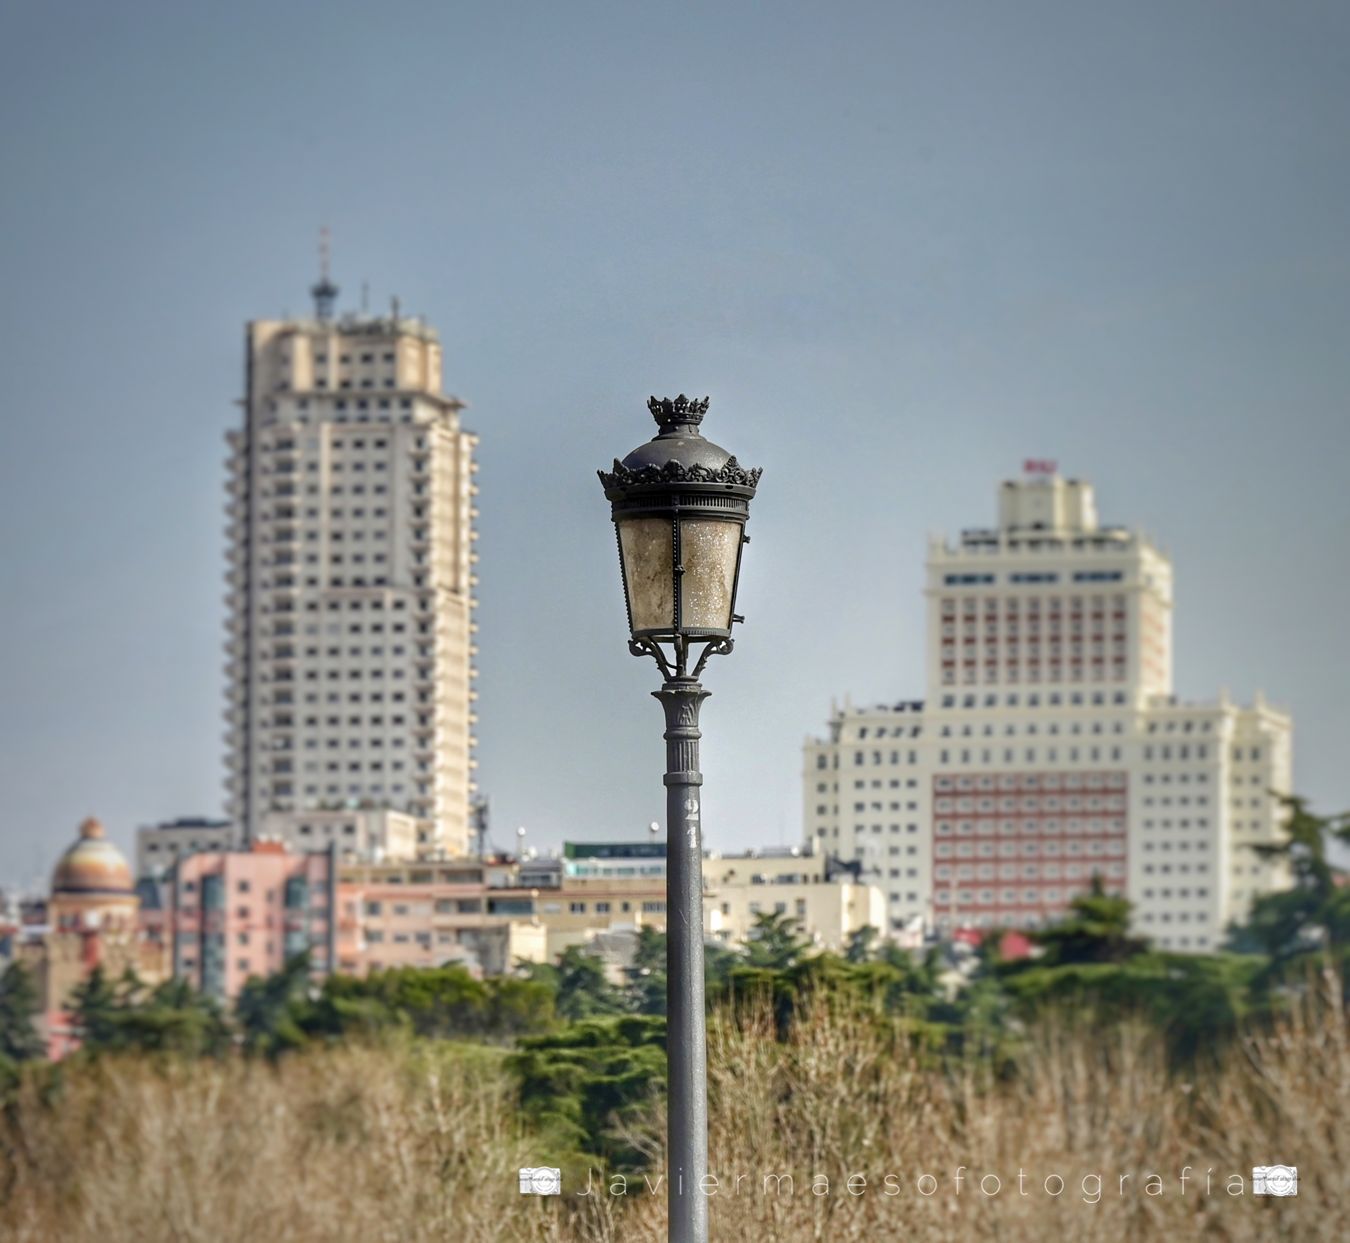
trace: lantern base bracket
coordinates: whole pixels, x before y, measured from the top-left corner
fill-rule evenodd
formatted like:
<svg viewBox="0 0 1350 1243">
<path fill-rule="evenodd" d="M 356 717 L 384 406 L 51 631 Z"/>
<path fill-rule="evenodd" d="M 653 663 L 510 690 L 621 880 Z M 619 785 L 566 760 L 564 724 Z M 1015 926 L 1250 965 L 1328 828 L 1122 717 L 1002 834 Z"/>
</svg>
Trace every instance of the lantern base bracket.
<svg viewBox="0 0 1350 1243">
<path fill-rule="evenodd" d="M 669 655 L 663 648 L 660 641 L 650 636 L 629 639 L 630 654 L 640 657 L 649 655 L 656 661 L 665 680 L 670 681 L 689 679 L 697 680 L 711 656 L 731 654 L 735 642 L 729 637 L 692 638 L 678 635 L 666 641 L 672 645 L 672 651 Z M 704 645 L 690 673 L 689 666 L 692 645 L 701 641 Z"/>
</svg>

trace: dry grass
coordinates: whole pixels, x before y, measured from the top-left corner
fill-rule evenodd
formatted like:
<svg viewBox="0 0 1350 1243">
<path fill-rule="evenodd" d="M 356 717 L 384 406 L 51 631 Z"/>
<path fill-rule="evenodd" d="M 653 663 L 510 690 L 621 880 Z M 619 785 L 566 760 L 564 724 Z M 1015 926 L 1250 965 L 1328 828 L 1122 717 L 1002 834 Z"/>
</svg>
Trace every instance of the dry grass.
<svg viewBox="0 0 1350 1243">
<path fill-rule="evenodd" d="M 819 1008 L 805 1018 L 788 1044 L 776 1044 L 767 1021 L 714 1022 L 710 1035 L 713 1170 L 722 1186 L 710 1203 L 713 1238 L 741 1243 L 871 1240 L 1127 1243 L 1157 1239 L 1331 1241 L 1345 1237 L 1340 1216 L 1350 1185 L 1350 1043 L 1343 1014 L 1326 1008 L 1232 1051 L 1202 1082 L 1178 1082 L 1161 1063 L 1156 1034 L 1124 1025 L 1103 1038 L 1062 1022 L 1040 1028 L 1015 1081 L 993 1086 L 981 1066 L 946 1075 L 919 1064 L 906 1045 L 863 1013 Z M 642 1241 L 664 1239 L 664 1197 L 631 1180 L 628 1195 L 524 1201 L 515 1189 L 517 1166 L 552 1162 L 518 1133 L 510 1085 L 492 1055 L 422 1049 L 317 1051 L 270 1067 L 246 1063 L 157 1067 L 111 1060 L 72 1077 L 54 1105 L 27 1091 L 0 1132 L 0 1239 L 68 1243 L 218 1241 L 423 1240 Z M 1300 1167 L 1299 1196 L 1284 1201 L 1252 1195 L 1250 1166 L 1277 1161 Z M 764 1191 L 764 1174 L 792 1175 L 794 1188 Z M 925 1173 L 938 1179 L 935 1194 L 922 1196 L 915 1183 Z M 1225 1194 L 1231 1173 L 1247 1179 L 1244 1196 Z M 1042 1189 L 1049 1174 L 1065 1179 L 1058 1198 Z M 998 1195 L 980 1193 L 985 1175 L 1002 1178 Z M 653 1144 L 663 1123 L 654 1114 L 642 1131 Z M 863 1195 L 848 1194 L 848 1177 L 865 1176 Z M 1161 1176 L 1161 1195 L 1146 1194 L 1149 1173 Z M 813 1176 L 828 1178 L 828 1195 L 813 1194 Z M 1102 1175 L 1100 1203 L 1092 1195 L 1091 1175 Z M 1192 1167 L 1184 1196 L 1177 1181 L 1184 1166 Z M 966 1166 L 959 1196 L 951 1180 Z"/>
<path fill-rule="evenodd" d="M 519 1207 L 515 1172 L 524 1159 L 510 1083 L 485 1056 L 463 1059 L 425 1050 L 338 1049 L 290 1059 L 275 1069 L 262 1062 L 171 1064 L 155 1067 L 134 1060 L 108 1059 L 70 1079 L 53 1106 L 45 1106 L 34 1091 L 25 1092 L 0 1143 L 0 1238 L 17 1242 L 184 1243 L 259 1240 L 278 1243 L 355 1239 L 397 1243 L 462 1239 L 469 1243 L 502 1237 L 497 1224 Z"/>
</svg>

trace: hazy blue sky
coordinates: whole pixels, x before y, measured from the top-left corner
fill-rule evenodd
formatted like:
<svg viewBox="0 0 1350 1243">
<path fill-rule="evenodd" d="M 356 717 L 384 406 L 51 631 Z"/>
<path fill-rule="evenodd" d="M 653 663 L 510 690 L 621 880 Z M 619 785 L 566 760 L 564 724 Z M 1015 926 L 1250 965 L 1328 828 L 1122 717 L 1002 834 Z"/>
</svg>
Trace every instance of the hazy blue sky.
<svg viewBox="0 0 1350 1243">
<path fill-rule="evenodd" d="M 924 535 L 992 521 L 996 483 L 1034 455 L 1096 482 L 1103 520 L 1145 526 L 1175 555 L 1178 691 L 1190 699 L 1262 689 L 1296 714 L 1296 784 L 1329 810 L 1349 806 L 1350 604 L 1350 8 L 1310 3 L 924 4 L 29 4 L 0 8 L 0 371 L 4 384 L 0 879 L 37 879 L 90 811 L 127 843 L 137 822 L 221 808 L 224 430 L 238 418 L 244 321 L 306 309 L 319 225 L 329 223 L 344 304 L 396 294 L 442 330 L 449 382 L 482 437 L 480 767 L 500 842 L 525 823 L 534 842 L 639 833 L 663 809 L 661 724 L 652 666 L 627 655 L 611 529 L 594 470 L 649 436 L 648 393 L 711 393 L 708 434 L 766 473 L 753 510 L 737 653 L 710 665 L 705 720 L 706 826 L 714 847 L 798 838 L 800 741 L 823 726 L 833 696 L 889 701 L 921 694 Z"/>
</svg>

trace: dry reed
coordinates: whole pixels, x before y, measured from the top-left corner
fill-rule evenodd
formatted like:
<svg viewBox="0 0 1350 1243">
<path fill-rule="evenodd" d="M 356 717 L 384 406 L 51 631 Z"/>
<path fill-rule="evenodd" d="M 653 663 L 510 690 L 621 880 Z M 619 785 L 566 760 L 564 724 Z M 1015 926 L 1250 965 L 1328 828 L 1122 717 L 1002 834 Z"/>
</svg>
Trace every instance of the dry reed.
<svg viewBox="0 0 1350 1243">
<path fill-rule="evenodd" d="M 744 1243 L 875 1240 L 1125 1243 L 1161 1239 L 1332 1241 L 1345 1237 L 1339 1214 L 1350 1187 L 1350 1039 L 1339 1009 L 1311 1005 L 1266 1035 L 1249 1037 L 1193 1082 L 1168 1073 L 1155 1031 L 1125 1023 L 1104 1033 L 1067 1019 L 1045 1021 L 1032 1033 L 1013 1078 L 997 1083 L 980 1064 L 938 1070 L 890 1026 L 862 1008 L 821 1002 L 809 1008 L 782 1044 L 765 1014 L 714 1019 L 710 1029 L 711 1165 L 720 1185 L 710 1204 L 713 1238 Z M 71 1072 L 51 1100 L 28 1085 L 0 1123 L 0 1239 L 17 1243 L 194 1243 L 209 1240 L 315 1243 L 339 1240 L 580 1243 L 654 1243 L 664 1237 L 664 1195 L 631 1178 L 624 1195 L 597 1170 L 594 1196 L 528 1200 L 517 1193 L 518 1166 L 555 1163 L 521 1129 L 510 1081 L 494 1053 L 424 1045 L 314 1050 L 271 1065 L 244 1061 L 163 1064 L 111 1058 Z M 1299 1166 L 1298 1197 L 1279 1199 L 1253 1195 L 1250 1167 L 1274 1161 Z M 637 1127 L 633 1142 L 657 1153 L 663 1120 L 656 1110 Z M 1243 1176 L 1243 1195 L 1229 1195 L 1231 1175 Z"/>
</svg>

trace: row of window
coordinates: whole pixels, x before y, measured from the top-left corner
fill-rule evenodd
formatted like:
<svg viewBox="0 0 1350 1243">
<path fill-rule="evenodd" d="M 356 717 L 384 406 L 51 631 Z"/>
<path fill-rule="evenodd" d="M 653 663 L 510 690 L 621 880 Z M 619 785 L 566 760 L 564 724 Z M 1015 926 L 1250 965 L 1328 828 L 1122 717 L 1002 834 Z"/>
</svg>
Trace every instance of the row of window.
<svg viewBox="0 0 1350 1243">
<path fill-rule="evenodd" d="M 1095 860 L 1089 863 L 1063 863 L 1021 864 L 1017 866 L 1023 879 L 1040 879 L 1051 881 L 1088 879 L 1096 873 L 1111 879 L 1124 878 L 1126 866 L 1120 862 Z M 981 864 L 938 864 L 934 870 L 935 881 L 949 884 L 953 881 L 992 880 L 998 875 L 998 868 L 1009 865 Z M 942 884 L 935 886 L 935 899 L 951 901 L 951 890 Z"/>
<path fill-rule="evenodd" d="M 1020 610 L 1029 616 L 1043 613 L 1052 617 L 1065 613 L 1072 615 L 1081 615 L 1086 611 L 1096 614 L 1103 613 L 1109 606 L 1115 614 L 1124 613 L 1126 606 L 1125 595 L 1114 594 L 1109 597 L 1099 594 L 1045 597 L 1035 594 L 1025 598 L 1014 596 L 1001 600 L 1003 610 L 1009 614 L 1017 614 Z M 960 601 L 960 614 L 967 619 L 979 613 L 979 598 L 967 596 Z M 957 600 L 945 597 L 941 605 L 941 615 L 944 619 L 958 616 Z M 983 599 L 983 611 L 986 616 L 998 614 L 1000 607 L 1000 598 L 991 596 Z"/>
<path fill-rule="evenodd" d="M 1034 835 L 1062 837 L 1099 836 L 1125 833 L 1126 823 L 1124 818 L 1104 818 L 1098 817 L 1083 819 L 1057 817 L 1045 820 L 1000 820 L 989 819 L 956 821 L 948 819 L 936 820 L 934 827 L 935 837 L 966 836 L 991 837 L 995 836 Z"/>
<path fill-rule="evenodd" d="M 1102 658 L 1094 658 L 1089 668 L 1077 663 L 1066 668 L 1056 664 L 1048 668 L 1043 677 L 1039 665 L 1030 666 L 1023 678 L 1018 665 L 1007 668 L 1001 678 L 996 667 L 987 665 L 984 677 L 979 676 L 977 665 L 972 660 L 963 667 L 960 683 L 965 686 L 1005 683 L 1010 684 L 1025 683 L 1029 684 L 1099 682 L 1122 682 L 1126 680 L 1125 661 L 1119 657 L 1113 665 L 1109 677 Z M 941 674 L 941 685 L 954 687 L 957 683 L 955 662 L 945 662 Z"/>
<path fill-rule="evenodd" d="M 1125 692 L 1071 692 L 1049 691 L 1044 694 L 1044 700 L 1047 706 L 1105 706 L 1108 701 L 1116 705 L 1123 705 L 1127 702 Z M 1042 705 L 1042 693 L 1030 692 L 1023 696 L 1021 692 L 1011 692 L 1003 695 L 1001 700 L 1002 706 L 1036 708 Z M 959 696 L 951 694 L 944 695 L 941 700 L 942 709 L 955 709 L 958 705 L 964 709 L 975 708 L 980 697 L 972 692 Z M 984 694 L 982 703 L 978 705 L 988 708 L 1000 706 L 1000 695 L 991 692 Z"/>
<path fill-rule="evenodd" d="M 940 859 L 963 858 L 1036 858 L 1057 859 L 1061 857 L 1095 857 L 1122 856 L 1126 853 L 1124 841 L 1119 839 L 1104 840 L 1035 841 L 1005 842 L 982 841 L 978 842 L 937 842 L 934 847 L 934 857 Z"/>
<path fill-rule="evenodd" d="M 1075 812 L 1083 810 L 1123 810 L 1125 804 L 1123 796 L 1112 794 L 1062 794 L 1047 792 L 1060 790 L 1061 777 L 1046 777 L 1044 787 L 1046 794 L 1026 793 L 976 796 L 969 794 L 952 795 L 940 792 L 934 801 L 935 813 L 965 813 L 1004 814 L 1012 812 Z M 1123 778 L 1118 786 L 1095 774 L 1083 779 L 1084 784 L 1065 785 L 1065 790 L 1124 788 Z M 935 778 L 935 790 L 950 791 L 952 778 L 947 777 Z M 992 784 L 981 788 L 991 790 Z"/>
<path fill-rule="evenodd" d="M 990 889 L 976 890 L 967 889 L 943 891 L 935 895 L 936 900 L 944 905 L 956 905 L 962 907 L 1014 906 L 1024 904 L 1036 904 L 1054 907 L 1069 901 L 1076 895 L 1077 889 L 1032 888 L 1019 891 L 1012 889 L 994 890 Z"/>
<path fill-rule="evenodd" d="M 477 898 L 462 898 L 458 899 L 438 899 L 412 910 L 407 903 L 390 903 L 390 914 L 397 917 L 404 917 L 429 913 L 429 907 L 437 914 L 464 914 L 481 913 L 483 909 L 482 899 Z M 366 916 L 376 916 L 384 914 L 385 903 L 377 898 L 365 901 L 364 908 Z"/>
<path fill-rule="evenodd" d="M 1118 746 L 1107 749 L 1094 746 L 1084 749 L 1074 746 L 1066 748 L 1062 758 L 1058 748 L 1053 746 L 1045 749 L 1043 762 L 1050 764 L 1066 763 L 1100 763 L 1106 761 L 1117 763 L 1123 758 L 1121 750 Z M 944 749 L 939 752 L 938 760 L 943 766 L 980 764 L 985 766 L 999 762 L 994 758 L 995 752 L 988 748 L 983 748 L 975 760 L 973 750 L 965 749 L 955 752 Z M 1028 765 L 1035 765 L 1042 762 L 1042 754 L 1037 748 L 1027 747 L 1023 752 L 1021 761 Z M 1019 762 L 1015 750 L 1011 748 L 1004 748 L 1002 754 L 1002 763 L 1010 765 Z"/>
<path fill-rule="evenodd" d="M 944 576 L 944 584 L 948 586 L 963 586 L 992 585 L 996 580 L 996 575 L 981 573 L 949 574 Z M 1100 570 L 1073 571 L 1072 582 L 1118 582 L 1123 580 L 1123 570 L 1104 571 Z M 1008 575 L 1009 582 L 1016 584 L 1046 584 L 1059 582 L 1058 572 L 1013 572 Z"/>
<path fill-rule="evenodd" d="M 383 645 L 377 644 L 366 649 L 358 645 L 349 646 L 345 651 L 335 646 L 324 649 L 322 653 L 318 647 L 308 647 L 303 650 L 304 659 L 315 660 L 322 658 L 327 660 L 358 659 L 376 660 L 386 656 L 399 657 L 410 654 L 418 659 L 429 659 L 436 653 L 432 643 L 418 644 L 414 652 L 410 653 L 401 645 L 393 646 L 387 653 Z M 297 655 L 295 648 L 288 642 L 276 644 L 270 655 L 273 660 L 294 660 Z M 353 625 L 350 632 L 360 634 L 360 628 Z"/>
</svg>

